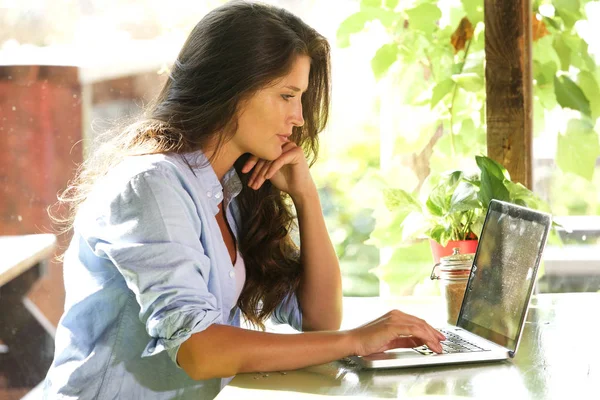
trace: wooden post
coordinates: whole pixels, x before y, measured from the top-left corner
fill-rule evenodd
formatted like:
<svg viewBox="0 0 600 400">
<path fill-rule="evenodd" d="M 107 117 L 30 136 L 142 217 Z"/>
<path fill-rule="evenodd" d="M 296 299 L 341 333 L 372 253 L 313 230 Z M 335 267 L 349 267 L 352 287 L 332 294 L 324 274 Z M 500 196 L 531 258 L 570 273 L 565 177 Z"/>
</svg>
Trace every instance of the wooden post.
<svg viewBox="0 0 600 400">
<path fill-rule="evenodd" d="M 484 0 L 485 12 L 485 29 L 487 116 L 487 144 L 488 156 L 504 165 L 509 172 L 513 181 L 520 182 L 531 190 L 532 184 L 532 36 L 531 30 L 532 22 L 531 0 Z"/>
</svg>

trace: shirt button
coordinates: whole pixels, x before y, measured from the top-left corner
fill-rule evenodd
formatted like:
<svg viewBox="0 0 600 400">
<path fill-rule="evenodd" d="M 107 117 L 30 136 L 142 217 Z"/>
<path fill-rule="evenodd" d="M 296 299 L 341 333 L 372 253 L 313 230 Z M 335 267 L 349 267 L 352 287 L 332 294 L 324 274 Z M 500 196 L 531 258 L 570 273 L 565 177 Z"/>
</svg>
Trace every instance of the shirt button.
<svg viewBox="0 0 600 400">
<path fill-rule="evenodd" d="M 217 193 L 214 195 L 216 196 L 214 197 L 218 199 L 221 198 L 221 193 Z"/>
<path fill-rule="evenodd" d="M 207 193 L 207 197 L 211 197 L 212 196 L 212 192 L 211 191 L 207 191 L 206 195 Z"/>
<path fill-rule="evenodd" d="M 229 278 L 234 278 L 235 274 L 235 272 L 234 271 L 230 271 L 229 276 L 231 277 Z"/>
</svg>

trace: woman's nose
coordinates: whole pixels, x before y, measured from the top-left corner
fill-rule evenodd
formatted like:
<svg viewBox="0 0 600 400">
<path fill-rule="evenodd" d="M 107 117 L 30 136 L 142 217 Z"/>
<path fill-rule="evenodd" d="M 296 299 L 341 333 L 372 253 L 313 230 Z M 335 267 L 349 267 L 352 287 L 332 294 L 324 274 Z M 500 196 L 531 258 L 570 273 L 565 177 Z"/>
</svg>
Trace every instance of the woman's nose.
<svg viewBox="0 0 600 400">
<path fill-rule="evenodd" d="M 294 126 L 296 126 L 300 127 L 304 125 L 304 120 L 303 115 L 302 104 L 299 102 L 297 106 L 294 109 L 294 111 L 291 117 L 291 121 Z"/>
</svg>

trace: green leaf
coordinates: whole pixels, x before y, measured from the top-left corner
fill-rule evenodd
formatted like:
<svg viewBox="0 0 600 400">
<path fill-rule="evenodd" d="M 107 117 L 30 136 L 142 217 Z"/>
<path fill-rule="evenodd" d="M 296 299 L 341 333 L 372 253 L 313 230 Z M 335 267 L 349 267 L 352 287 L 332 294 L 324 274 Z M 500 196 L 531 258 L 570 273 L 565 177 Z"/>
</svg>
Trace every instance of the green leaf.
<svg viewBox="0 0 600 400">
<path fill-rule="evenodd" d="M 591 72 L 587 71 L 581 71 L 578 76 L 579 84 L 585 96 L 590 102 L 591 116 L 594 120 L 600 117 L 600 88 L 594 76 Z"/>
<path fill-rule="evenodd" d="M 386 0 L 384 1 L 385 7 L 386 7 L 391 10 L 393 10 L 397 7 L 399 0 Z"/>
<path fill-rule="evenodd" d="M 464 62 L 456 62 L 458 63 L 454 63 L 451 67 L 451 73 L 454 75 L 459 74 L 463 71 L 464 67 Z"/>
<path fill-rule="evenodd" d="M 446 246 L 448 241 L 449 241 L 449 232 L 444 226 L 438 225 L 434 227 L 427 233 L 427 234 L 430 238 L 441 244 L 442 246 Z"/>
<path fill-rule="evenodd" d="M 458 184 L 458 185 L 452 196 L 450 204 L 450 213 L 469 211 L 480 207 L 478 200 L 478 191 L 475 186 L 467 182 L 463 181 Z"/>
<path fill-rule="evenodd" d="M 493 176 L 502 181 L 506 179 L 510 180 L 510 176 L 507 170 L 501 164 L 490 158 L 485 156 L 476 156 L 476 162 L 478 166 L 482 173 L 485 172 Z"/>
<path fill-rule="evenodd" d="M 560 77 L 555 77 L 555 92 L 557 100 L 560 106 L 564 108 L 570 108 L 579 111 L 588 116 L 591 116 L 591 112 L 590 103 L 578 85 L 565 75 Z"/>
<path fill-rule="evenodd" d="M 570 120 L 568 124 L 566 134 L 559 134 L 558 137 L 556 161 L 558 166 L 565 172 L 571 172 L 591 181 L 597 159 L 600 155 L 600 145 L 597 133 L 593 131 L 593 126 L 589 121 L 577 120 Z"/>
<path fill-rule="evenodd" d="M 410 28 L 422 31 L 426 33 L 431 33 L 438 28 L 437 24 L 442 15 L 441 11 L 435 4 L 423 3 L 414 8 L 406 11 L 409 20 Z"/>
<path fill-rule="evenodd" d="M 554 0 L 553 2 L 556 10 L 556 14 L 561 17 L 567 28 L 571 29 L 578 20 L 582 18 L 582 15 L 580 11 L 581 5 L 579 0 Z"/>
<path fill-rule="evenodd" d="M 435 86 L 433 90 L 431 101 L 431 109 L 433 109 L 446 95 L 450 93 L 456 84 L 452 79 L 446 79 Z"/>
<path fill-rule="evenodd" d="M 463 73 L 461 74 L 456 74 L 452 75 L 452 80 L 456 82 L 459 86 L 467 91 L 472 92 L 478 92 L 484 87 L 484 82 L 483 77 L 476 73 Z"/>
<path fill-rule="evenodd" d="M 443 186 L 451 193 L 460 182 L 462 180 L 463 176 L 463 175 L 462 171 L 452 171 L 447 177 L 447 183 Z"/>
<path fill-rule="evenodd" d="M 467 137 L 469 139 L 473 139 L 477 134 L 477 129 L 474 122 L 472 118 L 467 118 L 462 122 L 460 130 L 460 135 L 463 136 Z M 469 142 L 472 143 L 472 141 Z"/>
<path fill-rule="evenodd" d="M 561 64 L 561 60 L 554 46 L 554 35 L 549 35 L 544 37 L 543 37 L 533 43 L 533 59 L 541 64 L 545 64 L 549 62 L 554 62 L 557 66 Z"/>
<path fill-rule="evenodd" d="M 548 25 L 552 27 L 557 30 L 561 30 L 561 27 L 559 23 L 553 18 L 547 17 L 543 17 L 542 21 L 547 25 Z"/>
<path fill-rule="evenodd" d="M 390 44 L 386 44 L 379 48 L 371 61 L 371 65 L 374 75 L 376 79 L 380 79 L 387 71 L 392 64 L 397 60 L 398 56 L 398 46 L 392 43 Z"/>
<path fill-rule="evenodd" d="M 587 49 L 587 45 L 585 41 L 581 37 L 576 34 L 572 34 L 567 32 L 563 32 L 561 36 L 565 44 L 570 48 L 571 52 L 571 66 L 581 70 L 589 70 L 591 65 L 591 70 L 595 69 L 595 63 L 592 59 L 591 61 Z"/>
<path fill-rule="evenodd" d="M 535 91 L 535 95 L 539 97 L 539 100 L 543 107 L 549 110 L 554 109 L 557 105 L 557 100 L 554 86 L 554 82 L 552 85 L 547 85 L 541 86 L 537 85 L 534 89 Z"/>
<path fill-rule="evenodd" d="M 589 44 L 582 39 L 581 42 L 581 55 L 585 66 L 588 70 L 593 71 L 595 70 L 597 66 L 595 61 L 593 57 L 589 54 Z"/>
<path fill-rule="evenodd" d="M 368 13 L 362 12 L 358 12 L 351 15 L 342 22 L 338 28 L 336 36 L 337 44 L 338 47 L 343 48 L 350 46 L 350 36 L 361 31 L 364 27 L 365 23 L 372 18 Z"/>
<path fill-rule="evenodd" d="M 434 216 L 443 216 L 444 214 L 442 197 L 440 195 L 439 197 L 439 192 L 436 193 L 432 192 L 432 193 L 427 200 L 426 205 L 428 211 Z"/>
<path fill-rule="evenodd" d="M 471 226 L 471 229 L 474 234 L 479 238 L 481 236 L 481 232 L 483 227 L 483 225 L 485 218 L 485 213 L 482 213 L 478 215 L 476 219 Z M 486 206 L 485 205 L 487 211 L 487 204 Z"/>
<path fill-rule="evenodd" d="M 427 208 L 432 215 L 437 216 L 444 216 L 450 209 L 452 195 L 459 183 L 461 182 L 463 175 L 461 171 L 454 171 L 448 174 L 444 174 L 439 181 L 430 192 L 426 204 Z"/>
<path fill-rule="evenodd" d="M 469 19 L 474 26 L 479 22 L 483 21 L 484 17 L 484 4 L 483 0 L 461 0 L 464 9 Z"/>
<path fill-rule="evenodd" d="M 400 20 L 400 15 L 388 10 L 377 7 L 368 7 L 361 7 L 361 11 L 355 13 L 346 18 L 339 26 L 336 35 L 337 46 L 341 48 L 349 47 L 350 43 L 350 36 L 363 30 L 366 22 L 378 19 L 384 27 L 389 27 L 396 21 Z"/>
<path fill-rule="evenodd" d="M 509 191 L 510 201 L 515 203 L 524 205 L 526 207 L 545 211 L 550 212 L 550 208 L 546 202 L 541 199 L 530 190 L 520 183 L 516 183 L 509 181 L 505 181 L 505 185 Z"/>
<path fill-rule="evenodd" d="M 481 186 L 478 195 L 479 200 L 483 206 L 487 208 L 491 200 L 495 199 L 503 201 L 509 201 L 509 193 L 503 182 L 505 181 L 499 178 L 495 175 L 489 172 L 484 168 L 481 173 Z"/>
<path fill-rule="evenodd" d="M 571 55 L 572 51 L 564 39 L 562 35 L 556 35 L 554 39 L 552 44 L 560 60 L 561 65 L 560 66 L 562 71 L 568 71 L 571 64 Z"/>
<path fill-rule="evenodd" d="M 401 189 L 384 189 L 384 196 L 386 207 L 391 210 L 397 209 L 405 211 L 421 211 L 421 206 L 419 202 L 412 195 L 405 191 Z"/>
<path fill-rule="evenodd" d="M 534 60 L 534 75 L 538 85 L 553 85 L 556 74 L 558 69 L 556 63 L 552 61 L 547 62 L 543 64 Z"/>
</svg>

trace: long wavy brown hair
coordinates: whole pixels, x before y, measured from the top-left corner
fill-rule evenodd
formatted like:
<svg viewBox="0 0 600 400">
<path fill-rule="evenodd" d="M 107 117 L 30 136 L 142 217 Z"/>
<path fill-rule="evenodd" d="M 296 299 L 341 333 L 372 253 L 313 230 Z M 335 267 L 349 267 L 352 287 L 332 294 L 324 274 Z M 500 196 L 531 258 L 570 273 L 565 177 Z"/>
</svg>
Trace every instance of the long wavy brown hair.
<svg viewBox="0 0 600 400">
<path fill-rule="evenodd" d="M 235 134 L 238 105 L 257 91 L 287 74 L 297 55 L 308 55 L 311 60 L 308 88 L 302 98 L 304 126 L 293 128 L 291 140 L 303 148 L 311 166 L 316 159 L 318 151 L 317 135 L 324 129 L 328 118 L 330 98 L 330 46 L 325 38 L 297 17 L 283 9 L 267 5 L 235 0 L 210 12 L 193 29 L 172 67 L 169 78 L 161 92 L 140 120 L 115 133 L 106 133 L 100 137 L 98 147 L 79 168 L 73 181 L 59 198 L 58 208 L 67 211 L 67 217 L 54 219 L 64 224 L 65 232 L 71 230 L 79 206 L 87 197 L 97 179 L 128 156 L 159 153 L 186 153 L 205 149 L 209 143 L 218 142 L 218 148 Z M 241 228 L 238 246 L 246 265 L 246 282 L 238 302 L 239 307 L 248 320 L 256 326 L 264 328 L 263 322 L 287 296 L 297 290 L 302 270 L 298 249 L 290 235 L 295 223 L 288 196 L 267 182 L 257 192 L 247 186 L 248 174 L 241 174 L 241 168 L 249 155 L 245 154 L 234 165 L 244 187 L 237 199 L 241 212 Z"/>
</svg>

